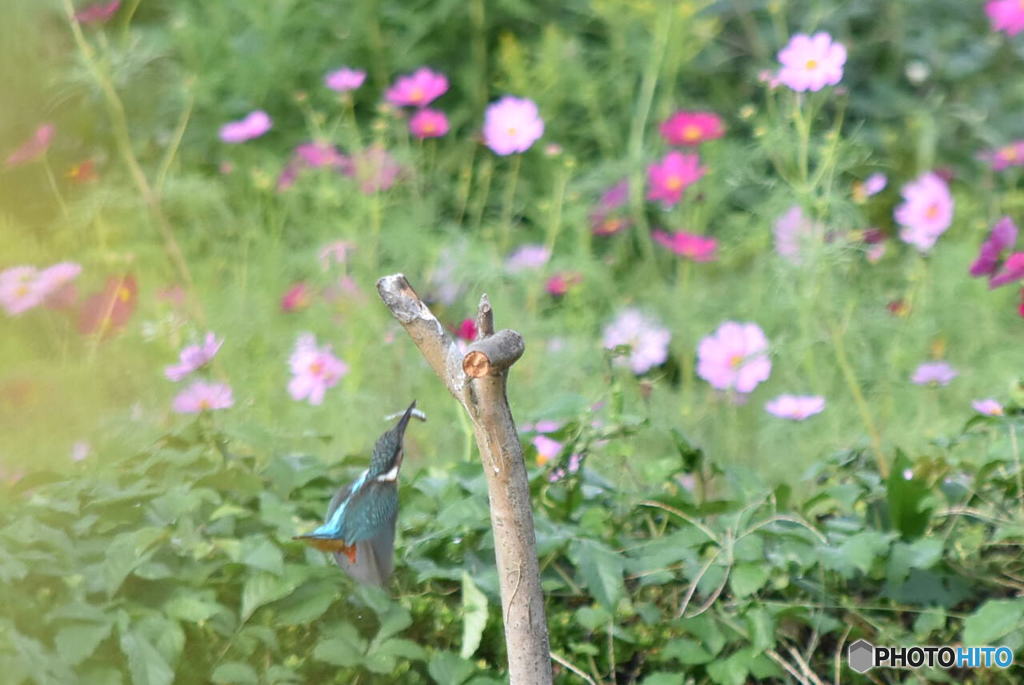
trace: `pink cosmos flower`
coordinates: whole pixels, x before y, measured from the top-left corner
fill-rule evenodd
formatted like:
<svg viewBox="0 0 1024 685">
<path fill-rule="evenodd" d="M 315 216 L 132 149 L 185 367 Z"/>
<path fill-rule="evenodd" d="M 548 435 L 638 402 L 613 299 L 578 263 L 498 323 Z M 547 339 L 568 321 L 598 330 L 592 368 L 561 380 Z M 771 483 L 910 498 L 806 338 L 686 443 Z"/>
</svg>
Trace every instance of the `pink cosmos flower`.
<svg viewBox="0 0 1024 685">
<path fill-rule="evenodd" d="M 0 272 L 0 304 L 9 316 L 16 316 L 37 306 L 45 300 L 45 293 L 39 283 L 39 272 L 34 266 L 15 266 Z"/>
<path fill-rule="evenodd" d="M 686 257 L 696 262 L 704 262 L 717 260 L 717 241 L 713 238 L 681 231 L 670 234 L 656 229 L 652 234 L 655 241 L 680 256 Z"/>
<path fill-rule="evenodd" d="M 322 142 L 311 142 L 298 145 L 295 149 L 291 159 L 282 171 L 277 182 L 277 191 L 282 191 L 292 186 L 301 172 L 308 168 L 315 168 L 329 167 L 341 173 L 351 174 L 351 160 L 340 152 L 335 146 Z"/>
<path fill-rule="evenodd" d="M 123 327 L 131 317 L 135 310 L 138 298 L 138 286 L 135 277 L 129 274 L 119 276 L 112 276 L 107 279 L 103 290 L 90 296 L 83 301 L 79 310 L 78 329 L 81 334 L 97 334 L 101 336 L 108 336 Z"/>
<path fill-rule="evenodd" d="M 1008 257 L 998 272 L 991 277 L 989 281 L 989 288 L 993 289 L 1024 278 L 1024 252 L 1015 252 Z"/>
<path fill-rule="evenodd" d="M 993 31 L 1003 31 L 1010 36 L 1014 36 L 1024 30 L 1024 7 L 1019 0 L 991 0 L 985 4 L 985 11 L 990 20 Z"/>
<path fill-rule="evenodd" d="M 249 114 L 243 119 L 225 124 L 220 129 L 219 136 L 222 141 L 228 143 L 241 143 L 262 136 L 272 128 L 272 121 L 268 114 L 260 109 Z"/>
<path fill-rule="evenodd" d="M 74 17 L 79 22 L 83 24 L 103 23 L 109 20 L 117 11 L 121 4 L 121 0 L 111 0 L 110 2 L 104 3 L 100 2 L 86 7 L 75 13 Z"/>
<path fill-rule="evenodd" d="M 208 332 L 202 344 L 186 346 L 180 353 L 178 364 L 167 366 L 165 370 L 165 376 L 173 382 L 177 382 L 209 363 L 217 353 L 223 343 L 223 339 L 218 340 L 213 332 Z"/>
<path fill-rule="evenodd" d="M 984 160 L 988 161 L 994 171 L 1002 171 L 1012 166 L 1020 166 L 1024 165 L 1024 140 L 1020 140 L 990 151 L 984 152 L 979 156 Z"/>
<path fill-rule="evenodd" d="M 690 185 L 699 179 L 706 173 L 706 169 L 700 166 L 699 156 L 695 154 L 685 154 L 675 151 L 671 151 L 658 163 L 653 164 L 648 167 L 648 177 L 650 188 L 646 198 L 653 201 L 660 201 L 667 206 L 673 206 L 681 199 L 683 191 Z"/>
<path fill-rule="evenodd" d="M 540 116 L 537 106 L 533 101 L 512 96 L 506 96 L 491 104 L 486 108 L 483 130 L 484 143 L 495 153 L 502 156 L 527 151 L 544 133 L 544 121 Z"/>
<path fill-rule="evenodd" d="M 942 386 L 949 385 L 947 384 L 960 374 L 950 365 L 946 361 L 928 362 L 920 364 L 915 371 L 911 378 L 912 383 L 919 385 L 927 385 L 932 384 Z"/>
<path fill-rule="evenodd" d="M 231 387 L 226 383 L 197 380 L 188 387 L 180 392 L 174 399 L 172 405 L 173 411 L 184 414 L 199 413 L 204 411 L 225 409 L 233 406 L 233 396 Z"/>
<path fill-rule="evenodd" d="M 551 295 L 557 297 L 564 296 L 573 287 L 582 281 L 582 275 L 577 272 L 560 272 L 551 276 L 548 280 L 545 286 L 546 291 Z"/>
<path fill-rule="evenodd" d="M 363 70 L 354 69 L 347 67 L 343 67 L 337 70 L 329 72 L 324 79 L 326 87 L 337 92 L 346 92 L 357 89 L 364 83 L 367 73 Z"/>
<path fill-rule="evenodd" d="M 638 375 L 642 374 L 653 368 L 662 364 L 668 359 L 669 345 L 671 334 L 669 330 L 660 326 L 655 320 L 646 316 L 637 310 L 632 308 L 624 310 L 610 323 L 604 328 L 603 345 L 606 349 L 613 349 L 622 345 L 628 345 L 630 349 L 628 364 L 633 372 Z"/>
<path fill-rule="evenodd" d="M 532 441 L 533 446 L 537 449 L 537 457 L 536 461 L 538 466 L 542 466 L 559 455 L 563 447 L 562 443 L 542 435 L 538 435 Z"/>
<path fill-rule="evenodd" d="M 456 336 L 460 339 L 467 342 L 472 342 L 476 340 L 477 332 L 477 328 L 474 319 L 470 318 L 465 318 L 459 325 L 455 331 Z"/>
<path fill-rule="evenodd" d="M 356 247 L 355 243 L 344 240 L 338 240 L 327 244 L 320 248 L 318 253 L 318 257 L 322 270 L 326 272 L 330 270 L 332 264 L 343 265 L 347 262 L 348 256 Z"/>
<path fill-rule="evenodd" d="M 368 195 L 387 190 L 393 186 L 401 173 L 402 168 L 390 153 L 383 147 L 379 145 L 373 145 L 352 156 L 351 173 L 354 177 L 362 193 Z"/>
<path fill-rule="evenodd" d="M 80 440 L 75 442 L 72 446 L 70 454 L 70 459 L 74 462 L 80 462 L 88 458 L 91 452 L 91 445 L 86 441 Z"/>
<path fill-rule="evenodd" d="M 424 107 L 447 91 L 449 86 L 447 78 L 442 74 L 433 71 L 426 67 L 422 67 L 409 75 L 399 77 L 387 91 L 385 96 L 388 101 L 397 106 L 407 106 Z"/>
<path fill-rule="evenodd" d="M 1004 415 L 1004 408 L 997 400 L 990 398 L 972 401 L 972 407 L 979 413 L 991 416 L 1000 416 Z"/>
<path fill-rule="evenodd" d="M 903 241 L 915 246 L 919 251 L 925 252 L 931 249 L 939 236 L 949 228 L 953 218 L 954 202 L 946 181 L 936 174 L 929 171 L 900 189 L 905 201 L 894 210 L 895 220 L 904 227 L 900 232 L 900 237 Z"/>
<path fill-rule="evenodd" d="M 416 137 L 422 139 L 428 138 L 441 137 L 447 134 L 449 130 L 449 121 L 444 113 L 433 109 L 425 108 L 416 112 L 410 120 L 409 125 L 410 132 Z"/>
<path fill-rule="evenodd" d="M 981 246 L 978 256 L 970 268 L 970 276 L 977 277 L 986 275 L 991 276 L 998 270 L 1004 251 L 1013 247 L 1017 240 L 1018 230 L 1014 222 L 1008 217 L 1002 217 L 994 226 L 985 242 Z"/>
<path fill-rule="evenodd" d="M 824 410 L 825 406 L 825 398 L 821 396 L 800 396 L 783 394 L 766 403 L 765 410 L 769 413 L 777 417 L 797 421 L 801 421 Z"/>
<path fill-rule="evenodd" d="M 56 129 L 53 124 L 47 123 L 39 126 L 34 132 L 32 137 L 27 140 L 8 156 L 5 162 L 7 167 L 12 167 L 36 160 L 44 155 L 52 142 Z"/>
<path fill-rule="evenodd" d="M 518 248 L 506 259 L 505 266 L 507 271 L 514 273 L 526 270 L 539 268 L 548 262 L 551 255 L 550 251 L 542 245 L 536 244 L 527 244 Z"/>
<path fill-rule="evenodd" d="M 304 282 L 298 282 L 289 287 L 281 299 L 281 309 L 286 312 L 290 313 L 300 311 L 308 308 L 311 303 L 312 290 L 308 284 Z"/>
<path fill-rule="evenodd" d="M 629 220 L 618 211 L 627 205 L 629 196 L 629 179 L 624 179 L 607 190 L 602 195 L 589 216 L 592 233 L 596 235 L 607 236 L 620 232 L 629 226 Z"/>
<path fill-rule="evenodd" d="M 802 252 L 809 241 L 822 233 L 823 229 L 821 225 L 808 219 L 800 206 L 794 205 L 777 220 L 774 227 L 775 250 L 781 256 L 792 264 L 801 264 L 803 260 Z"/>
<path fill-rule="evenodd" d="M 867 178 L 863 184 L 864 193 L 868 197 L 872 196 L 882 191 L 887 185 L 887 175 L 880 173 L 874 173 Z"/>
<path fill-rule="evenodd" d="M 713 112 L 701 111 L 678 111 L 660 125 L 660 133 L 669 145 L 695 145 L 705 141 L 720 138 L 725 134 L 725 127 L 720 117 Z"/>
<path fill-rule="evenodd" d="M 306 332 L 298 338 L 289 362 L 293 376 L 288 385 L 288 392 L 294 400 L 306 400 L 312 405 L 321 405 L 326 389 L 334 386 L 348 371 L 347 365 L 333 354 L 331 345 L 317 346 L 315 335 Z"/>
<path fill-rule="evenodd" d="M 698 346 L 697 374 L 718 390 L 735 390 L 740 393 L 749 393 L 761 382 L 767 380 L 771 371 L 771 362 L 767 354 L 768 342 L 761 328 L 756 323 L 742 323 L 726 321 L 713 334 L 702 339 Z"/>
<path fill-rule="evenodd" d="M 782 66 L 778 74 L 779 81 L 796 92 L 817 91 L 828 85 L 837 85 L 842 78 L 847 54 L 846 48 L 840 43 L 834 41 L 828 33 L 819 32 L 812 36 L 797 34 L 793 36 L 787 46 L 778 53 L 778 58 Z"/>
</svg>

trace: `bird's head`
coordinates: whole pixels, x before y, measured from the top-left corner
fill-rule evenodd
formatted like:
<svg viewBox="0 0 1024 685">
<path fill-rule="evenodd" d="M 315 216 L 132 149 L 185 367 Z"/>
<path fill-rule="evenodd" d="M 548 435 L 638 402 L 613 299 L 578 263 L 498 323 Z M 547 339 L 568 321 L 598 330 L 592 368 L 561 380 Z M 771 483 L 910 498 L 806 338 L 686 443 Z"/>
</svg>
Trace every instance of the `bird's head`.
<svg viewBox="0 0 1024 685">
<path fill-rule="evenodd" d="M 403 449 L 403 437 L 416 403 L 413 402 L 394 426 L 379 437 L 375 444 L 367 476 L 369 480 L 383 477 L 387 480 L 397 480 L 398 472 L 400 468 L 404 454 Z"/>
</svg>

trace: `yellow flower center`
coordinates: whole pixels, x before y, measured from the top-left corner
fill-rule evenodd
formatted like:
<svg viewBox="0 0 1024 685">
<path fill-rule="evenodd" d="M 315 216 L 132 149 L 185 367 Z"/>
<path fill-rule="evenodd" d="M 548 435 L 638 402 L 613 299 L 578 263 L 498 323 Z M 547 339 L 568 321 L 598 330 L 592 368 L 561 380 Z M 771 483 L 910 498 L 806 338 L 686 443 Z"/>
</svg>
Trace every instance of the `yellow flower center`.
<svg viewBox="0 0 1024 685">
<path fill-rule="evenodd" d="M 30 292 L 30 287 L 26 284 L 20 284 L 15 291 L 15 295 L 18 297 L 23 297 L 27 296 Z"/>
<path fill-rule="evenodd" d="M 422 124 L 422 132 L 425 134 L 431 134 L 435 132 L 436 128 L 433 122 L 426 122 Z"/>
<path fill-rule="evenodd" d="M 508 135 L 511 136 L 515 136 L 517 133 L 517 129 L 514 127 L 509 127 L 507 130 Z"/>
<path fill-rule="evenodd" d="M 674 191 L 682 188 L 683 184 L 683 179 L 678 176 L 674 175 L 667 178 L 665 182 L 666 187 L 670 190 Z"/>
<path fill-rule="evenodd" d="M 324 368 L 323 361 L 318 360 L 311 363 L 309 367 L 309 372 L 315 375 L 319 375 L 323 372 Z"/>
<path fill-rule="evenodd" d="M 1004 159 L 1011 162 L 1016 160 L 1019 157 L 1015 146 L 1008 146 L 999 151 Z M 1021 0 L 1022 8 L 1024 8 L 1024 0 Z"/>
<path fill-rule="evenodd" d="M 120 301 L 125 302 L 130 301 L 132 293 L 127 287 L 121 286 L 117 292 L 117 296 Z"/>
<path fill-rule="evenodd" d="M 730 367 L 737 368 L 742 364 L 743 360 L 743 355 L 736 354 L 730 357 L 729 362 Z"/>
<path fill-rule="evenodd" d="M 211 409 L 211 403 L 208 398 L 204 398 L 199 401 L 198 405 L 201 410 L 206 410 Z"/>
<path fill-rule="evenodd" d="M 935 220 L 938 216 L 940 210 L 937 204 L 932 203 L 928 208 L 925 213 L 926 218 L 930 220 Z"/>
<path fill-rule="evenodd" d="M 817 60 L 813 59 L 808 59 L 805 65 L 807 70 L 813 70 L 817 68 L 819 64 Z"/>
<path fill-rule="evenodd" d="M 420 87 L 414 87 L 410 93 L 410 100 L 416 102 L 422 100 L 425 96 L 424 90 Z"/>
<path fill-rule="evenodd" d="M 683 132 L 683 139 L 689 141 L 694 141 L 700 139 L 702 132 L 699 126 L 691 124 L 684 127 Z"/>
</svg>

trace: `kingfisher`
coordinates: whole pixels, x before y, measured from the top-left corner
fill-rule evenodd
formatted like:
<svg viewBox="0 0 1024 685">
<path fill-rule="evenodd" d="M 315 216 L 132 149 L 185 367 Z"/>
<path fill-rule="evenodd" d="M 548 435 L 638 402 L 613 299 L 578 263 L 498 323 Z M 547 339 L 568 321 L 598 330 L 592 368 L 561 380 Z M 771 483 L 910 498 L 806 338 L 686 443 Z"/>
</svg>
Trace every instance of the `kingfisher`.
<svg viewBox="0 0 1024 685">
<path fill-rule="evenodd" d="M 395 425 L 378 438 L 374 446 L 369 467 L 353 482 L 339 489 L 329 503 L 324 523 L 309 534 L 295 537 L 317 549 L 332 553 L 338 565 L 352 577 L 361 582 L 383 586 L 392 572 L 395 529 L 399 505 L 398 494 L 398 477 L 404 454 L 403 436 L 416 404 L 414 400 Z"/>
</svg>

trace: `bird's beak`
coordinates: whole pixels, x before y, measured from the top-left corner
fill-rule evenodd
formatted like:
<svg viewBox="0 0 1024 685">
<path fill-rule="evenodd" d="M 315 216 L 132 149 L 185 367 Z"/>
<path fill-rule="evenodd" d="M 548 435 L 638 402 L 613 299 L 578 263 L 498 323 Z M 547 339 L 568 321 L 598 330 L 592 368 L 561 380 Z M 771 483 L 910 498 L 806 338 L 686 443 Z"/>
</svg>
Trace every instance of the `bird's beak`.
<svg viewBox="0 0 1024 685">
<path fill-rule="evenodd" d="M 399 420 L 395 428 L 400 443 L 404 436 L 404 433 L 412 415 L 412 412 L 416 404 L 415 399 L 407 409 Z"/>
</svg>

